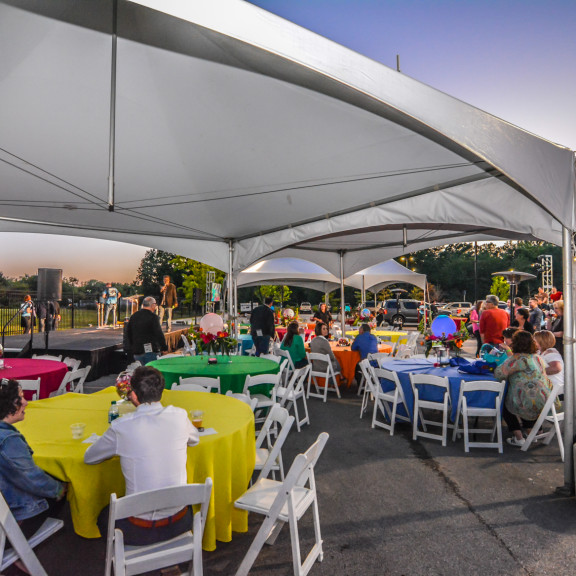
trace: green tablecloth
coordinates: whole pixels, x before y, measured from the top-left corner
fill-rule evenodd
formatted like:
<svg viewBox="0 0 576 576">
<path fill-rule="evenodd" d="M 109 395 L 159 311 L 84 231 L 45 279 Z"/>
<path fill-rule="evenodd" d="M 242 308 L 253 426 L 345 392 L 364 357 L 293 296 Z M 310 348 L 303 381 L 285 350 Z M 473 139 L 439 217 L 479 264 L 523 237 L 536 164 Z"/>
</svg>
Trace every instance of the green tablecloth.
<svg viewBox="0 0 576 576">
<path fill-rule="evenodd" d="M 147 364 L 159 370 L 164 376 L 166 389 L 170 389 L 173 383 L 179 383 L 179 377 L 192 377 L 196 376 L 211 377 L 220 377 L 221 393 L 225 394 L 229 389 L 235 392 L 243 392 L 246 375 L 275 374 L 279 371 L 279 364 L 271 360 L 246 356 L 230 356 L 231 363 L 225 361 L 214 364 L 208 364 L 208 356 L 174 357 L 154 361 Z"/>
</svg>

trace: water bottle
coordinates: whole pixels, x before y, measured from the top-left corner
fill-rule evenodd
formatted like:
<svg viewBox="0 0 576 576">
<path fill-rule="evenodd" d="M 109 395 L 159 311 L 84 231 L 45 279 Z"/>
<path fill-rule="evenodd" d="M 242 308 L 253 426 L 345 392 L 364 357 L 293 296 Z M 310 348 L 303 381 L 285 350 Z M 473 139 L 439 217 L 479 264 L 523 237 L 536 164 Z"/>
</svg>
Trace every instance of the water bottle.
<svg viewBox="0 0 576 576">
<path fill-rule="evenodd" d="M 108 421 L 109 425 L 113 421 L 119 417 L 119 412 L 118 407 L 116 401 L 112 401 L 109 409 L 108 416 Z"/>
</svg>

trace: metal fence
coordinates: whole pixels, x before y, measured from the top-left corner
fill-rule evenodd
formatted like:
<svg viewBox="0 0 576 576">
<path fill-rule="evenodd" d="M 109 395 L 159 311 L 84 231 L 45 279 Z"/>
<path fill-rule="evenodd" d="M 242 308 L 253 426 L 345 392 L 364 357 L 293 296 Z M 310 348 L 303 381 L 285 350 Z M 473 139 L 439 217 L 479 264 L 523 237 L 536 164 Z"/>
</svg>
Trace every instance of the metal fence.
<svg viewBox="0 0 576 576">
<path fill-rule="evenodd" d="M 71 292 L 62 294 L 62 298 L 59 302 L 61 319 L 58 326 L 58 330 L 74 328 L 84 328 L 98 325 L 97 312 L 97 301 L 91 300 L 79 299 L 77 293 Z M 18 290 L 0 290 L 0 334 L 5 327 L 4 336 L 22 334 L 21 317 L 17 312 L 24 301 L 24 297 L 29 294 L 34 302 L 37 296 L 36 292 L 29 292 Z M 173 312 L 173 319 L 194 317 L 197 312 L 192 304 L 180 304 Z M 122 322 L 125 318 L 129 317 L 132 311 L 131 301 L 121 299 L 118 309 L 118 321 Z M 38 332 L 38 320 L 36 320 L 34 331 Z"/>
</svg>

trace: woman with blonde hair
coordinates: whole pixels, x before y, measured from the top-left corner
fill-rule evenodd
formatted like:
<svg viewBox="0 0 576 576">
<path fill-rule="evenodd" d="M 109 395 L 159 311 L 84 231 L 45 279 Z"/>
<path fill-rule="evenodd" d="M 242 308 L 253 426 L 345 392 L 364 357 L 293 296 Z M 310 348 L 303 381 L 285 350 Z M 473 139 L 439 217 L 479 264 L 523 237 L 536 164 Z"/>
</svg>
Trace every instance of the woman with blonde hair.
<svg viewBox="0 0 576 576">
<path fill-rule="evenodd" d="M 564 326 L 563 328 L 564 321 L 563 317 L 564 313 L 564 304 L 563 300 L 558 300 L 552 304 L 554 311 L 552 315 L 548 316 L 547 321 L 547 330 L 553 333 L 556 339 L 555 348 L 563 358 L 563 336 Z"/>
<path fill-rule="evenodd" d="M 555 347 L 556 338 L 552 332 L 544 330 L 534 335 L 539 351 L 540 357 L 544 360 L 546 367 L 546 373 L 553 384 L 564 385 L 564 365 L 563 358 Z"/>
</svg>

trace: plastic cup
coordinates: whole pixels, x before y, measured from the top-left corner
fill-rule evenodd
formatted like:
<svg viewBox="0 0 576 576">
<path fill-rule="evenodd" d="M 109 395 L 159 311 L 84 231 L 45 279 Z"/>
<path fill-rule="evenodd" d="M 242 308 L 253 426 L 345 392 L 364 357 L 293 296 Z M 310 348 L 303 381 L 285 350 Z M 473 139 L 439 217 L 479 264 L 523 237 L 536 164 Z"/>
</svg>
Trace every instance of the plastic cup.
<svg viewBox="0 0 576 576">
<path fill-rule="evenodd" d="M 198 429 L 203 429 L 203 422 L 204 412 L 201 410 L 194 410 L 190 412 L 191 419 L 194 426 Z"/>
<path fill-rule="evenodd" d="M 85 423 L 77 423 L 70 425 L 73 440 L 74 439 L 80 439 L 83 437 L 86 425 Z"/>
</svg>

